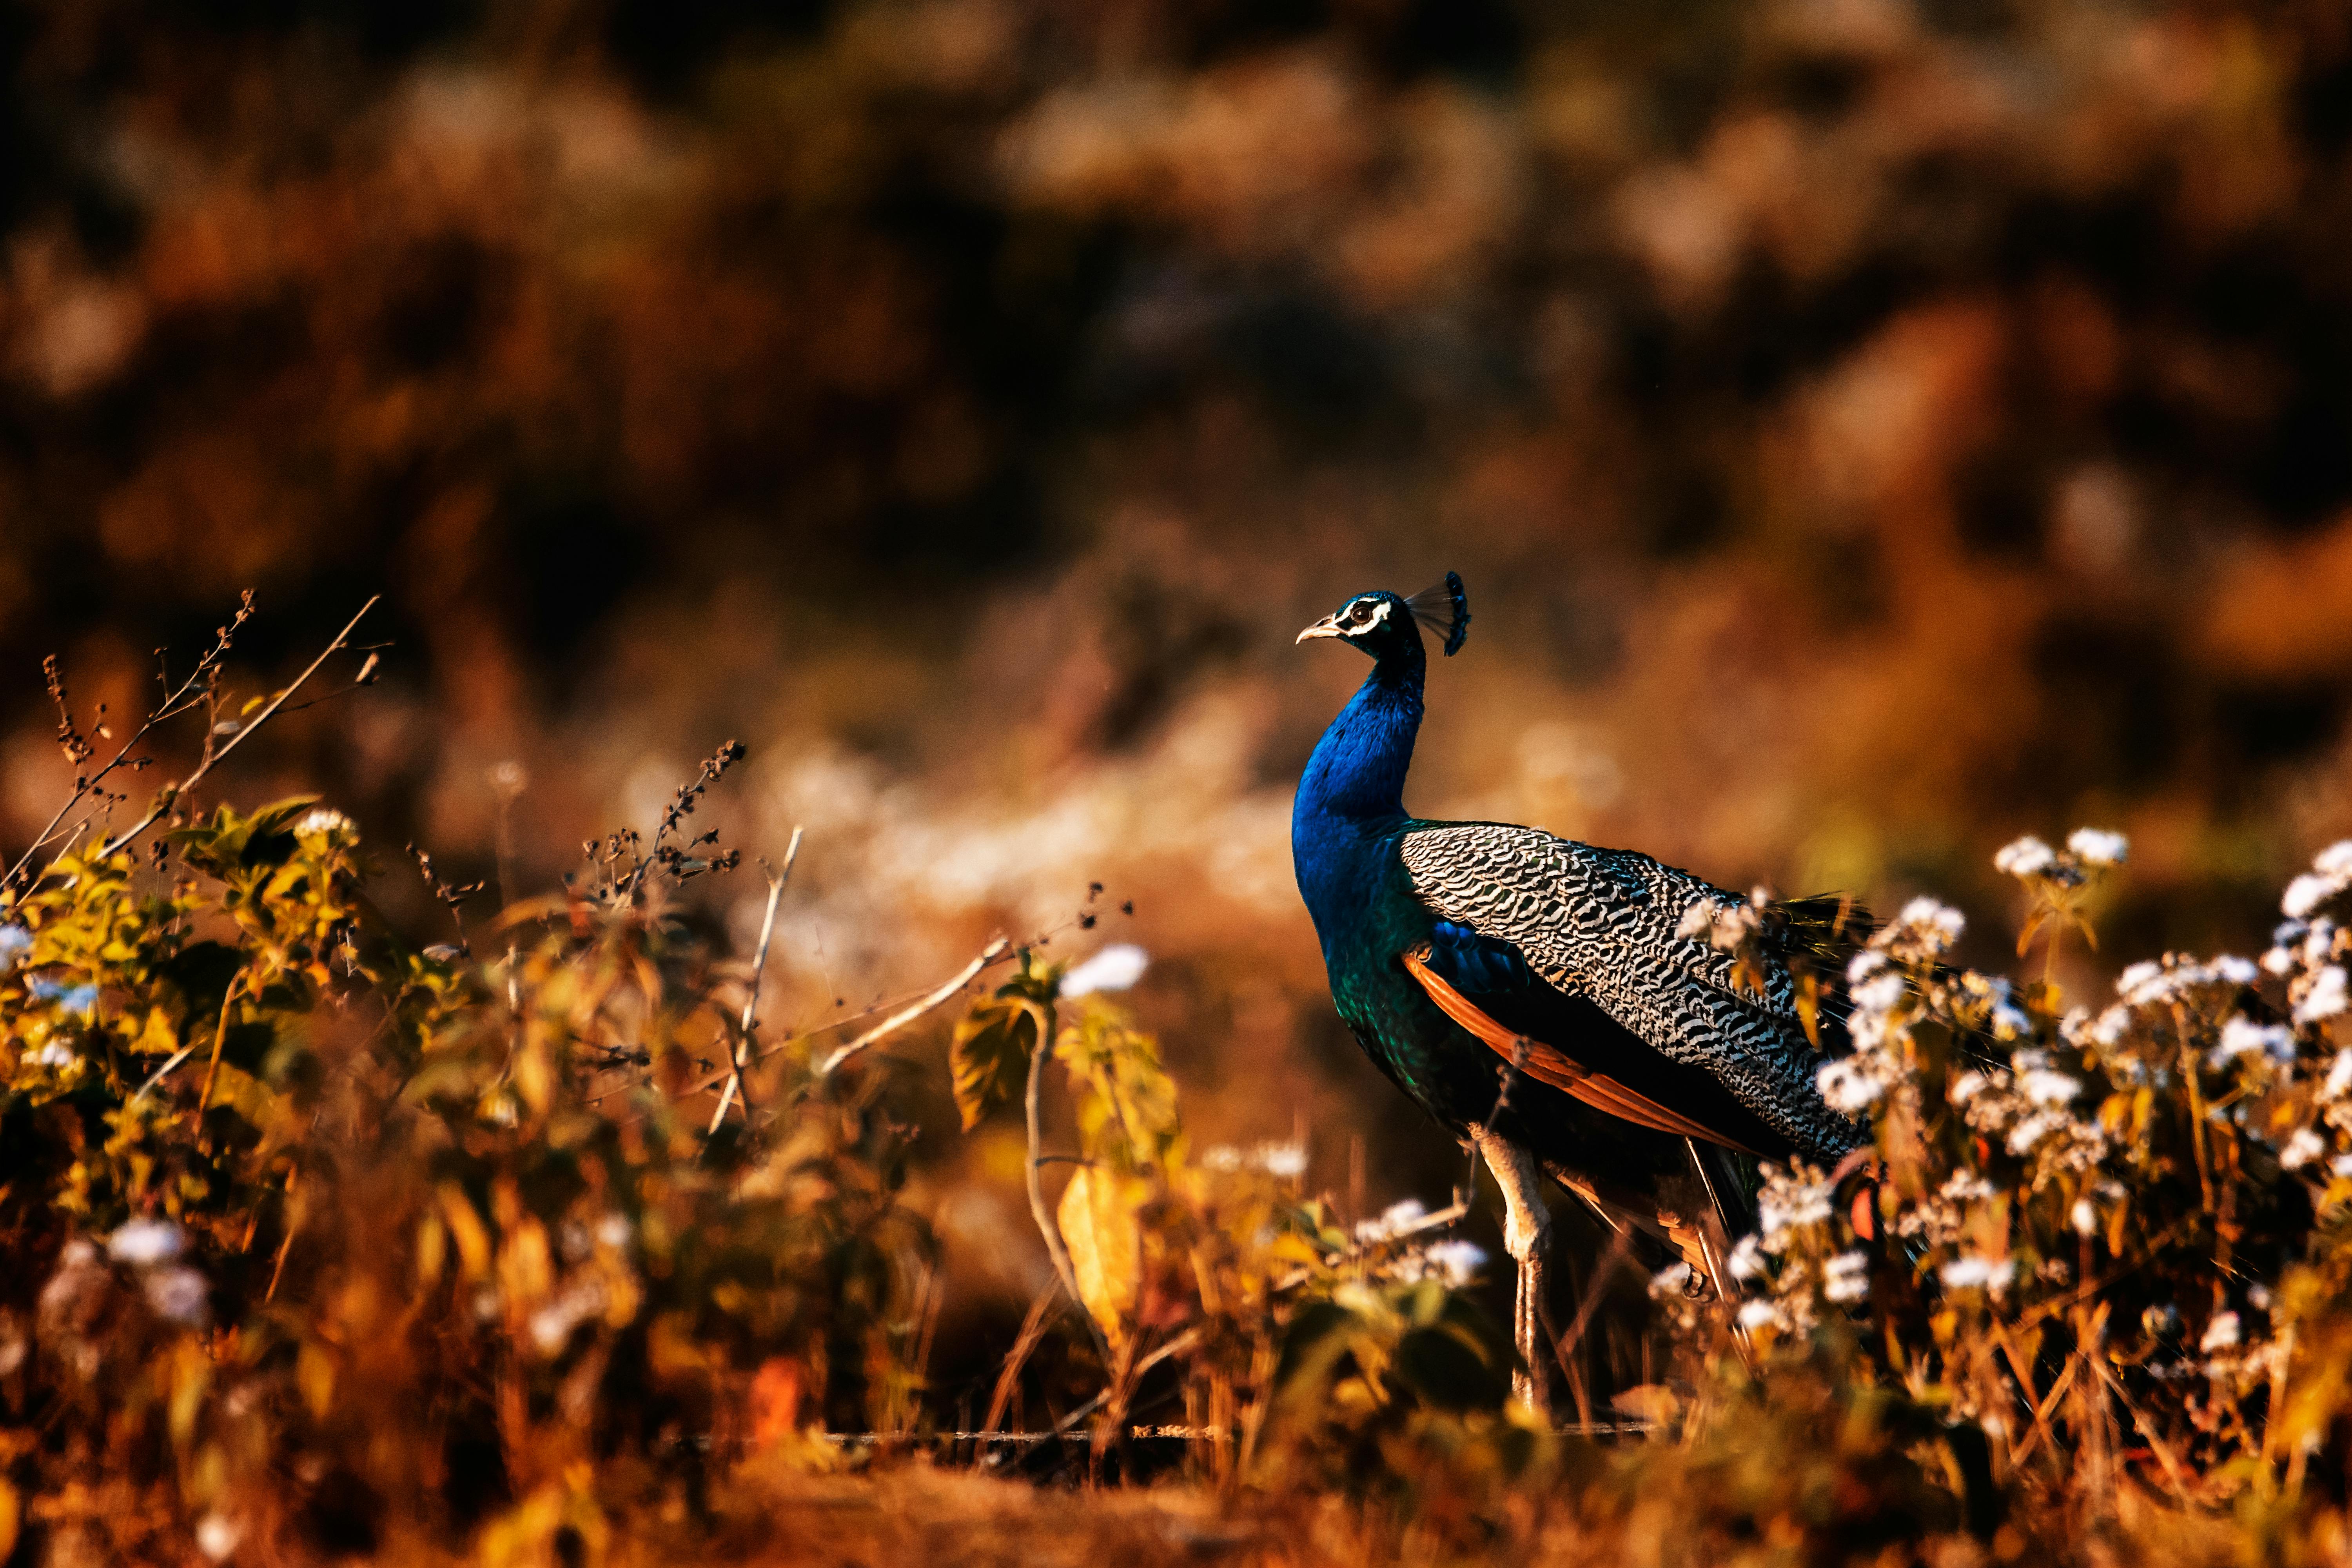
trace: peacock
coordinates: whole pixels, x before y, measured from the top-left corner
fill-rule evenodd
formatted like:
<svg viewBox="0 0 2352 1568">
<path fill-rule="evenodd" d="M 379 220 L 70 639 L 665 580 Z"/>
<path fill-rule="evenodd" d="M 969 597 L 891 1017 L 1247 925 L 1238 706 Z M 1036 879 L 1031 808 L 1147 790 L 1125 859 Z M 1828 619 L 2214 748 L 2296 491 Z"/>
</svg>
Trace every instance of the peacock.
<svg viewBox="0 0 2352 1568">
<path fill-rule="evenodd" d="M 1384 591 L 1357 595 L 1296 640 L 1342 639 L 1371 658 L 1373 669 L 1316 745 L 1296 792 L 1291 832 L 1297 880 L 1318 932 L 1337 1010 L 1376 1068 L 1485 1161 L 1506 1202 L 1506 1244 L 1518 1272 L 1514 1327 L 1524 1393 L 1541 1406 L 1544 1380 L 1534 1373 L 1549 1219 L 1538 1188 L 1546 1174 L 1592 1207 L 1611 1227 L 1646 1233 L 1690 1263 L 1694 1289 L 1715 1279 L 1730 1237 L 1748 1228 L 1754 1159 L 1801 1159 L 1833 1167 L 1864 1142 L 1864 1129 L 1826 1104 L 1815 1083 L 1823 1051 L 1842 1034 L 1838 954 L 1867 930 L 1866 915 L 1838 900 L 1766 906 L 1753 940 L 1718 945 L 1712 935 L 1723 916 L 1759 904 L 1637 852 L 1602 848 L 1507 823 L 1428 821 L 1408 816 L 1401 800 L 1424 706 L 1424 623 L 1454 655 L 1471 620 L 1458 574 L 1410 598 Z"/>
</svg>

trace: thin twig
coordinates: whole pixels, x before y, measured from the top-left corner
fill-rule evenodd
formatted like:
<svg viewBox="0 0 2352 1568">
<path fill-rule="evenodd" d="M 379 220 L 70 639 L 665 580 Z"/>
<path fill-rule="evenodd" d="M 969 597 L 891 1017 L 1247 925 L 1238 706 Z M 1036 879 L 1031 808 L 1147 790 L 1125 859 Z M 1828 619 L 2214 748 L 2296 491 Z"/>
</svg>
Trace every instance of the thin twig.
<svg viewBox="0 0 2352 1568">
<path fill-rule="evenodd" d="M 895 1009 L 919 995 L 928 997 L 929 993 L 907 994 L 905 999 L 893 998 L 808 1027 L 752 1053 L 750 1061 L 763 1060 L 796 1042 L 808 1040 L 813 1037 L 845 1027 Z M 732 1068 L 720 1068 L 687 1086 L 680 1093 L 681 1099 L 722 1086 Z M 1001 962 L 1004 954 L 999 952 L 995 959 L 985 959 L 987 963 Z M 591 1097 L 591 1104 L 605 1096 Z"/>
<path fill-rule="evenodd" d="M 1050 1282 L 1036 1295 L 1021 1325 L 993 1391 L 983 1427 L 992 1431 L 999 1428 L 1018 1389 L 1019 1374 L 1027 1359 L 1043 1338 L 1046 1316 L 1060 1288 L 1057 1280 Z"/>
<path fill-rule="evenodd" d="M 2168 1446 L 2157 1434 L 2152 1424 L 2132 1400 L 2116 1376 L 2095 1357 L 2090 1363 L 2093 1370 L 2131 1416 L 2142 1437 L 2158 1461 L 2177 1498 L 2184 1507 L 2194 1506 L 2179 1461 L 2173 1456 Z"/>
<path fill-rule="evenodd" d="M 277 1253 L 269 1283 L 265 1295 L 264 1306 L 271 1301 L 279 1284 L 298 1226 L 293 1195 L 300 1166 L 296 1165 L 289 1168 L 284 1192 L 284 1205 L 286 1212 L 286 1231 Z"/>
<path fill-rule="evenodd" d="M 193 1054 L 196 1047 L 192 1045 L 181 1048 L 174 1053 L 150 1076 L 130 1098 L 129 1104 L 134 1105 L 159 1084 L 161 1080 Z"/>
<path fill-rule="evenodd" d="M 793 831 L 781 871 L 768 879 L 769 889 L 750 991 L 741 1015 L 738 1038 L 732 1049 L 733 1067 L 708 1131 L 715 1136 L 738 1092 L 743 1097 L 747 1124 L 751 1113 L 748 1089 L 742 1086 L 742 1071 L 748 1061 L 765 967 L 780 900 L 793 869 L 803 838 L 803 828 L 797 825 Z"/>
<path fill-rule="evenodd" d="M 0 879 L 0 885 L 14 883 L 37 851 L 52 840 L 59 826 L 74 809 L 130 758 L 131 753 L 158 724 L 195 706 L 189 695 L 214 672 L 227 651 L 234 634 L 252 614 L 252 592 L 247 590 L 229 626 L 219 628 L 215 646 L 199 658 L 194 669 L 177 689 L 169 691 L 106 764 L 94 773 L 78 778 L 74 792 Z M 61 676 L 51 660 L 44 667 L 52 672 L 53 692 L 60 705 L 61 721 L 71 722 L 65 712 Z M 75 838 L 89 825 L 86 818 L 74 834 Z M 142 758 L 132 771 L 144 767 L 148 760 Z M 71 848 L 52 858 L 52 865 Z M 158 673 L 168 686 L 168 676 Z"/>
<path fill-rule="evenodd" d="M 1194 1348 L 1201 1338 L 1198 1328 L 1178 1335 L 1136 1363 L 1129 1374 L 1129 1382 L 1137 1380 L 1163 1361 Z M 1074 1409 L 1057 1422 L 1053 1429 L 1054 1436 L 1066 1435 L 1083 1420 L 1103 1405 L 1110 1396 L 1112 1390 L 1107 1387 L 1102 1393 Z"/>
<path fill-rule="evenodd" d="M 2062 1447 L 2049 1425 L 2048 1415 L 2074 1373 L 2072 1361 L 2044 1399 L 2037 1394 L 2028 1365 L 1996 1321 L 1993 1325 L 1993 1343 L 2006 1360 L 2011 1373 L 2020 1387 L 2021 1403 L 2033 1420 L 2033 1430 L 2011 1455 L 2011 1465 L 2021 1468 L 2038 1442 L 2046 1439 L 2054 1454 Z"/>
<path fill-rule="evenodd" d="M 1555 1355 L 1563 1361 L 1577 1349 L 1600 1302 L 1602 1291 L 1612 1272 L 1622 1259 L 1630 1247 L 1633 1233 L 1630 1227 L 1618 1229 L 1596 1267 L 1577 1315 L 1562 1342 L 1555 1346 Z"/>
<path fill-rule="evenodd" d="M 226 744 L 206 756 L 186 778 L 160 791 L 147 815 L 131 827 L 105 842 L 95 853 L 101 859 L 115 854 L 142 836 L 215 766 L 275 714 L 287 699 L 304 685 L 332 655 L 343 648 L 362 618 L 380 601 L 381 595 L 371 597 L 293 683 L 278 693 L 257 715 L 232 736 Z"/>
<path fill-rule="evenodd" d="M 225 1044 L 226 1035 L 237 988 L 246 979 L 245 973 L 241 972 L 233 977 L 225 994 L 210 1059 L 195 1110 L 195 1114 L 200 1125 L 214 1087 Z"/>
<path fill-rule="evenodd" d="M 1009 939 L 997 937 L 955 977 L 864 1034 L 833 1051 L 816 1069 L 818 1079 L 827 1078 L 856 1054 L 950 1000 L 982 971 L 1003 957 L 1011 946 Z"/>
</svg>

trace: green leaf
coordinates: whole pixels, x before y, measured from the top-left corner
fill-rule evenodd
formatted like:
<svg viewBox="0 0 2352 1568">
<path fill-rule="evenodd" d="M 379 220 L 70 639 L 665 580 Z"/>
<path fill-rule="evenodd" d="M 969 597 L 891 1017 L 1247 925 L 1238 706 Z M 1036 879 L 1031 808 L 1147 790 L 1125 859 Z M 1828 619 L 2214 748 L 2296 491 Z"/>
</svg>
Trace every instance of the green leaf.
<svg viewBox="0 0 2352 1568">
<path fill-rule="evenodd" d="M 1047 1024 L 1044 1008 L 1032 999 L 1002 992 L 978 1004 L 955 1029 L 950 1049 L 953 1092 L 967 1132 L 977 1125 L 992 1110 L 1013 1100 L 1021 1090 L 1031 1057 Z"/>
</svg>

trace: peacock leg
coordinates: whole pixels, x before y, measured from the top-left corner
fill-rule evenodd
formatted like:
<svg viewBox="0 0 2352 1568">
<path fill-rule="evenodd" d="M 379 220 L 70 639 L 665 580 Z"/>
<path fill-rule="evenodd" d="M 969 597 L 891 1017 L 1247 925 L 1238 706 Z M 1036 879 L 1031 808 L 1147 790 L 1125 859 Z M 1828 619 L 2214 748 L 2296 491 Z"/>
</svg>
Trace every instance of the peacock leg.
<svg viewBox="0 0 2352 1568">
<path fill-rule="evenodd" d="M 1517 1268 L 1513 1326 L 1519 1367 L 1514 1373 L 1514 1391 L 1539 1417 L 1549 1418 L 1549 1386 L 1541 1344 L 1545 1261 L 1551 1233 L 1550 1216 L 1540 1193 L 1541 1173 L 1528 1152 L 1490 1130 L 1474 1129 L 1474 1142 L 1496 1182 L 1506 1206 L 1505 1244 Z"/>
</svg>

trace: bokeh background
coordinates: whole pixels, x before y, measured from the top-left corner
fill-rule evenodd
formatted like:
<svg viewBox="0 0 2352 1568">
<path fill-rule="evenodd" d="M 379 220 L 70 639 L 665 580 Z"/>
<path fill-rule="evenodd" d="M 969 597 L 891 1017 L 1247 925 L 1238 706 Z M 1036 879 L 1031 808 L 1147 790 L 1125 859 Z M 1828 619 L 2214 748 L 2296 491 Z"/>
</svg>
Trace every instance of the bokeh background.
<svg viewBox="0 0 2352 1568">
<path fill-rule="evenodd" d="M 246 690 L 280 683 L 372 592 L 383 681 L 288 718 L 219 776 L 225 794 L 326 793 L 381 847 L 383 902 L 422 929 L 437 917 L 397 849 L 411 839 L 516 897 L 553 888 L 590 834 L 650 819 L 720 740 L 750 745 L 708 814 L 752 857 L 809 835 L 778 931 L 770 1031 L 933 983 L 996 931 L 1141 942 L 1156 962 L 1135 1000 L 1163 1034 L 1200 1142 L 1310 1135 L 1313 1184 L 1343 1184 L 1350 1134 L 1367 1141 L 1366 1201 L 1443 1194 L 1453 1154 L 1360 1061 L 1331 1017 L 1286 858 L 1290 782 L 1360 665 L 1292 635 L 1355 591 L 1465 574 L 1478 618 L 1465 654 L 1437 668 L 1412 804 L 1643 848 L 1731 885 L 1956 899 L 1981 961 L 2005 954 L 2018 910 L 1988 858 L 2012 834 L 2097 823 L 2131 835 L 2133 865 L 2102 921 L 2110 952 L 2258 947 L 2278 885 L 2352 816 L 2352 10 L 2336 0 L 2163 5 L 2103 0 L 923 0 L 861 5 L 93 0 L 7 11 L 0 138 L 0 826 L 21 846 L 68 786 L 37 661 L 61 653 L 76 703 L 143 707 L 161 644 L 184 666 L 248 586 L 262 606 L 234 666 Z M 962 1303 L 1018 1313 L 1041 1275 L 1003 1137 L 958 1142 L 942 1092 L 940 1025 L 899 1045 Z M 747 947 L 761 889 L 747 871 L 705 910 Z M 1104 923 L 1069 927 L 1095 880 Z"/>
</svg>

